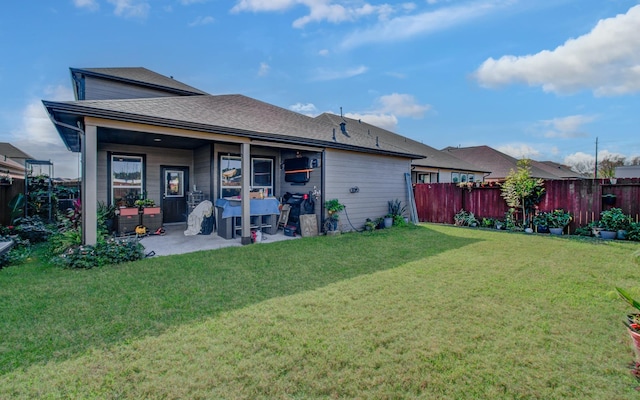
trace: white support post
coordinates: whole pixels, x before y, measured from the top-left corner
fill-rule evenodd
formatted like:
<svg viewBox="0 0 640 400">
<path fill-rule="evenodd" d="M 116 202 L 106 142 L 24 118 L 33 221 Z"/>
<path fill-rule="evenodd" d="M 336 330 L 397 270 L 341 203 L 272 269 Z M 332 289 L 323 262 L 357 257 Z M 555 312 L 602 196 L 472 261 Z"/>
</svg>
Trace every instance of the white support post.
<svg viewBox="0 0 640 400">
<path fill-rule="evenodd" d="M 82 207 L 82 227 L 83 243 L 87 245 L 95 245 L 97 242 L 97 126 L 88 124 L 85 128 L 85 135 L 81 137 L 82 145 L 82 191 L 81 195 Z"/>
<path fill-rule="evenodd" d="M 242 181 L 241 201 L 242 209 L 242 232 L 241 241 L 242 245 L 251 243 L 250 221 L 250 196 L 251 174 L 250 151 L 250 143 L 243 143 L 241 146 Z"/>
</svg>

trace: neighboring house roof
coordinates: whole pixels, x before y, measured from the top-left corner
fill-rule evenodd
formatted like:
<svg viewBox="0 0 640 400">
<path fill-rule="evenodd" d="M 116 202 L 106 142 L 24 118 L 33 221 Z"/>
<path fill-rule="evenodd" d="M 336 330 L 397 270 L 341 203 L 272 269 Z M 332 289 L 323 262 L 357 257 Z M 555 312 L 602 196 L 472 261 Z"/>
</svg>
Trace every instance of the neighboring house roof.
<svg viewBox="0 0 640 400">
<path fill-rule="evenodd" d="M 76 98 L 78 98 L 78 91 L 77 82 L 75 78 L 83 75 L 141 86 L 173 92 L 177 95 L 206 95 L 207 93 L 176 80 L 171 77 L 167 77 L 142 67 L 118 67 L 116 68 L 70 68 Z"/>
<path fill-rule="evenodd" d="M 24 160 L 28 159 L 32 159 L 33 157 L 26 153 L 9 143 L 5 142 L 0 142 L 0 156 L 4 156 L 1 158 L 5 159 L 9 158 L 19 163 L 24 164 Z"/>
<path fill-rule="evenodd" d="M 401 156 L 411 158 L 422 158 L 413 151 L 386 143 L 376 143 L 375 138 L 367 135 L 352 135 L 348 137 L 339 133 L 333 134 L 333 126 L 310 117 L 254 99 L 241 95 L 205 95 L 201 96 L 166 97 L 135 99 L 72 101 L 74 102 L 54 102 L 42 101 L 54 121 L 63 140 L 71 151 L 80 151 L 77 125 L 84 116 L 112 119 L 121 121 L 154 125 L 251 138 L 283 143 L 318 146 L 357 151 Z"/>
<path fill-rule="evenodd" d="M 615 177 L 618 178 L 640 178 L 640 165 L 634 165 L 630 166 L 622 166 L 616 167 L 615 172 Z"/>
<path fill-rule="evenodd" d="M 448 147 L 442 150 L 442 151 L 492 172 L 485 178 L 490 179 L 503 179 L 507 177 L 511 170 L 517 170 L 517 159 L 494 149 L 488 146 L 476 146 L 472 147 Z M 534 165 L 531 165 L 531 176 L 535 178 L 552 179 L 560 179 L 560 177 L 550 173 Z"/>
<path fill-rule="evenodd" d="M 532 165 L 533 165 L 539 168 L 557 176 L 563 179 L 583 179 L 588 178 L 583 175 L 579 173 L 572 170 L 569 166 L 558 163 L 551 161 L 538 161 L 532 160 Z"/>
<path fill-rule="evenodd" d="M 25 167 L 21 164 L 8 157 L 0 157 L 0 176 L 6 176 L 6 175 L 10 176 L 14 179 L 24 179 L 25 171 Z"/>
<path fill-rule="evenodd" d="M 314 119 L 328 123 L 336 127 L 336 136 L 345 137 L 356 135 L 366 136 L 375 140 L 382 146 L 389 146 L 405 152 L 410 152 L 419 154 L 425 157 L 412 160 L 412 165 L 418 166 L 466 171 L 489 172 L 484 171 L 480 168 L 465 161 L 449 155 L 429 146 L 406 137 L 362 121 L 329 113 L 323 113 Z M 341 123 L 344 123 L 346 134 L 340 128 Z"/>
</svg>

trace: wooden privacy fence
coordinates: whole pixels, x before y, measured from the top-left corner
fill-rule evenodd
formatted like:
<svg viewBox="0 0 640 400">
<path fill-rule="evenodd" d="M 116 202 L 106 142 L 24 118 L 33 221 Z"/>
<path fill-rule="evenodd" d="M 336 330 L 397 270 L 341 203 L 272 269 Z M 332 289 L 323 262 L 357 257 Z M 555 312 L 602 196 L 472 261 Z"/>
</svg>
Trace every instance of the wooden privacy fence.
<svg viewBox="0 0 640 400">
<path fill-rule="evenodd" d="M 25 188 L 25 184 L 24 180 L 18 179 L 14 179 L 12 185 L 4 185 L 0 186 L 0 225 L 9 225 L 11 221 L 11 212 L 8 205 L 11 200 L 19 193 L 24 193 Z"/>
<path fill-rule="evenodd" d="M 599 219 L 601 211 L 614 207 L 620 208 L 637 222 L 640 216 L 640 178 L 630 178 L 628 179 L 617 179 L 617 183 L 612 183 L 608 180 L 545 180 L 544 185 L 546 193 L 538 207 L 542 211 L 550 211 L 560 208 L 570 212 L 574 218 L 569 226 L 569 231 Z M 477 219 L 488 218 L 504 219 L 505 215 L 509 208 L 501 196 L 500 186 L 487 186 L 462 188 L 452 183 L 426 183 L 414 185 L 414 194 L 419 220 L 423 222 L 429 222 L 453 224 L 455 214 L 462 209 L 474 213 Z M 606 195 L 616 195 L 612 202 Z"/>
</svg>

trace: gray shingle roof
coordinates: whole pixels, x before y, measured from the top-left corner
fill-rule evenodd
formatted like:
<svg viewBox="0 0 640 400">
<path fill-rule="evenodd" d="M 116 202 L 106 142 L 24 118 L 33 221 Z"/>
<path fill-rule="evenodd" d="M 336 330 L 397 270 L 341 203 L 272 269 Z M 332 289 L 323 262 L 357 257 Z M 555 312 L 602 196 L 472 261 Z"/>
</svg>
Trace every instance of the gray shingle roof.
<svg viewBox="0 0 640 400">
<path fill-rule="evenodd" d="M 368 152 L 393 154 L 414 158 L 421 157 L 412 149 L 399 147 L 387 142 L 376 145 L 376 137 L 361 135 L 344 136 L 337 131 L 334 136 L 334 126 L 326 122 L 254 99 L 241 95 L 205 95 L 199 96 L 164 97 L 139 99 L 93 100 L 66 102 L 43 102 L 48 110 L 54 117 L 64 114 L 68 125 L 74 125 L 68 117 L 73 114 L 78 118 L 85 116 L 102 117 L 131 122 L 136 122 L 234 135 L 291 143 L 314 145 Z"/>
<path fill-rule="evenodd" d="M 503 179 L 507 177 L 511 170 L 517 170 L 517 159 L 494 149 L 488 146 L 476 146 L 463 148 L 453 147 L 448 147 L 442 150 L 444 152 L 483 168 L 492 172 L 485 178 L 492 179 Z M 560 179 L 560 177 L 532 165 L 531 168 L 531 176 L 535 178 L 552 179 Z"/>
<path fill-rule="evenodd" d="M 572 170 L 569 166 L 558 163 L 551 161 L 538 161 L 532 160 L 532 164 L 537 167 L 559 177 L 563 179 L 582 179 L 586 178 L 585 176 Z"/>
<path fill-rule="evenodd" d="M 329 113 L 324 113 L 316 117 L 317 120 L 328 122 L 338 129 L 336 135 L 345 136 L 339 128 L 341 122 L 345 122 L 347 132 L 351 137 L 358 136 L 362 136 L 377 140 L 381 146 L 389 146 L 400 151 L 415 153 L 427 157 L 413 160 L 412 165 L 436 168 L 450 169 L 473 172 L 488 172 L 479 167 L 442 152 L 434 148 L 406 137 L 362 121 Z"/>
<path fill-rule="evenodd" d="M 209 94 L 205 92 L 185 84 L 172 78 L 157 73 L 142 67 L 115 67 L 113 68 L 71 68 L 72 74 L 77 72 L 105 79 L 116 80 L 148 87 L 169 89 L 177 94 L 183 94 L 204 95 Z"/>
</svg>

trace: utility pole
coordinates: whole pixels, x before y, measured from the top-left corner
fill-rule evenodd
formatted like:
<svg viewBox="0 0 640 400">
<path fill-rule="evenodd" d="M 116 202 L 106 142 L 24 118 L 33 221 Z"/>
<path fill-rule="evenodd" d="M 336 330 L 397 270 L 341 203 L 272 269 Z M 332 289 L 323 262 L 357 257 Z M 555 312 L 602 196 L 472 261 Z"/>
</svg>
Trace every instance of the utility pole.
<svg viewBox="0 0 640 400">
<path fill-rule="evenodd" d="M 594 175 L 594 179 L 597 179 L 598 177 L 598 137 L 596 137 L 595 150 L 595 162 Z"/>
</svg>

